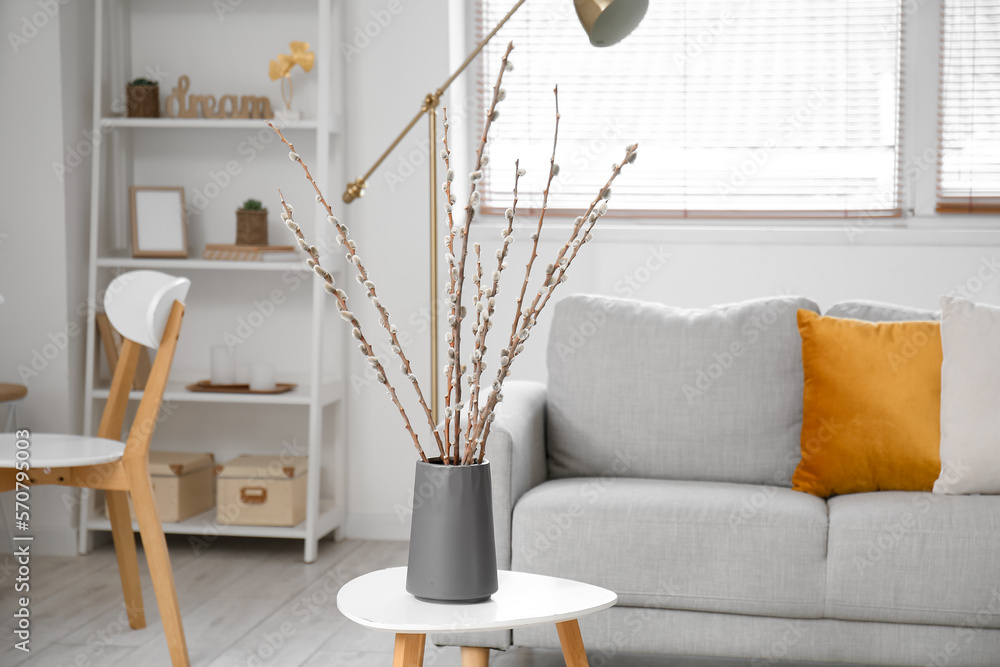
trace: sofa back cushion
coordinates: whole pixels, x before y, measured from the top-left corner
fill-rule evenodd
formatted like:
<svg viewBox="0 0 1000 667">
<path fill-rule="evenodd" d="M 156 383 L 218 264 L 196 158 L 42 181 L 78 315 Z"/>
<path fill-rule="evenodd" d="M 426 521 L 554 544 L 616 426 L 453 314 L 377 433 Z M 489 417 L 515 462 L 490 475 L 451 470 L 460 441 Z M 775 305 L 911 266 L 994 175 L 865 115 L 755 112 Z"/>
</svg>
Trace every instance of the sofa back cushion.
<svg viewBox="0 0 1000 667">
<path fill-rule="evenodd" d="M 799 459 L 802 416 L 803 369 L 796 313 L 799 308 L 819 312 L 816 303 L 801 297 L 773 297 L 702 310 L 687 310 L 651 303 L 584 295 L 567 297 L 556 305 L 548 347 L 547 451 L 550 477 L 615 476 L 731 482 L 788 486 Z"/>
<path fill-rule="evenodd" d="M 940 320 L 940 312 L 865 300 L 842 301 L 832 306 L 824 315 L 830 317 L 855 319 L 870 322 L 932 321 Z"/>
</svg>

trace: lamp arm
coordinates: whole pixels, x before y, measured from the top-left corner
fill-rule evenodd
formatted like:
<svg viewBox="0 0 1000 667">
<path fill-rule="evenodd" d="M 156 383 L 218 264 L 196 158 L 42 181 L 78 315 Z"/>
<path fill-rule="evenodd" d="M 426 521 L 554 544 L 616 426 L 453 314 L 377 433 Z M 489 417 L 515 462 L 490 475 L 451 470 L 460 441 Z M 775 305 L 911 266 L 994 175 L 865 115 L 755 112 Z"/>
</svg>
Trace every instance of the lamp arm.
<svg viewBox="0 0 1000 667">
<path fill-rule="evenodd" d="M 350 203 L 361 195 L 361 191 L 366 187 L 368 179 L 416 124 L 424 114 L 436 108 L 441 97 L 454 81 L 472 62 L 499 30 L 527 0 L 519 0 L 467 57 L 463 63 L 450 75 L 443 85 L 425 97 L 424 102 L 418 112 L 368 170 L 360 177 L 347 185 L 342 198 L 345 203 Z M 430 146 L 430 159 L 434 160 L 434 147 Z"/>
<path fill-rule="evenodd" d="M 524 3 L 527 0 L 518 0 L 516 3 L 469 55 L 459 67 L 445 82 L 435 93 L 439 97 L 468 66 L 482 50 L 486 45 Z"/>
<path fill-rule="evenodd" d="M 416 124 L 428 110 L 426 103 L 392 142 L 365 174 L 354 181 L 348 184 L 342 198 L 345 203 L 350 203 L 355 199 L 361 195 L 361 191 L 366 187 L 368 179 Z M 430 150 L 433 152 L 433 145 Z"/>
</svg>

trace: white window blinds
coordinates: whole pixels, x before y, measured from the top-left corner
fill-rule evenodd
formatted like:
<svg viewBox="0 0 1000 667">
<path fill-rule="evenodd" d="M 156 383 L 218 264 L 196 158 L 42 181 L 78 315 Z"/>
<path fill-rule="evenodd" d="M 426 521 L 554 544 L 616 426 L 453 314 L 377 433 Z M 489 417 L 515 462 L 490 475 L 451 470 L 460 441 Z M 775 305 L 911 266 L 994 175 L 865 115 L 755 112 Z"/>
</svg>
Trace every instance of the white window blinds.
<svg viewBox="0 0 1000 667">
<path fill-rule="evenodd" d="M 944 0 L 942 12 L 941 100 L 940 109 L 940 164 L 938 186 L 938 210 L 942 212 L 1000 212 L 1000 0 Z"/>
<path fill-rule="evenodd" d="M 731 2 L 708 0 L 653 1 L 638 30 L 613 48 L 592 48 L 580 26 L 570 0 L 529 0 L 485 49 L 477 87 L 480 112 L 485 107 L 506 42 L 513 40 L 515 69 L 504 77 L 508 98 L 503 104 L 483 190 L 487 207 L 508 207 L 516 157 L 530 172 L 521 181 L 521 204 L 540 205 L 554 121 L 552 87 L 558 83 L 562 116 L 557 160 L 562 168 L 549 200 L 549 208 L 580 208 L 606 180 L 612 161 L 620 159 L 625 145 L 639 141 L 639 159 L 615 188 L 615 211 L 638 215 L 716 217 L 898 215 L 901 11 L 899 0 L 742 0 Z M 480 38 L 509 10 L 513 0 L 478 0 L 477 24 Z"/>
</svg>

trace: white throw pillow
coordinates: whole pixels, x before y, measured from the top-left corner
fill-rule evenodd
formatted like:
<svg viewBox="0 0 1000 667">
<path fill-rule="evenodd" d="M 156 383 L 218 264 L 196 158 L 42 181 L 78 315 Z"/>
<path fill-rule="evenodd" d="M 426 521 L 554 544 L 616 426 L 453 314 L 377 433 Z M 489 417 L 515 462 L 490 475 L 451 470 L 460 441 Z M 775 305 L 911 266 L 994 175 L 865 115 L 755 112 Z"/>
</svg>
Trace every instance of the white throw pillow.
<svg viewBox="0 0 1000 667">
<path fill-rule="evenodd" d="M 964 299 L 946 296 L 941 298 L 942 313 L 941 328 L 943 353 L 941 401 L 941 473 L 933 488 L 934 493 L 951 494 L 1000 494 L 1000 308 L 970 302 Z"/>
</svg>

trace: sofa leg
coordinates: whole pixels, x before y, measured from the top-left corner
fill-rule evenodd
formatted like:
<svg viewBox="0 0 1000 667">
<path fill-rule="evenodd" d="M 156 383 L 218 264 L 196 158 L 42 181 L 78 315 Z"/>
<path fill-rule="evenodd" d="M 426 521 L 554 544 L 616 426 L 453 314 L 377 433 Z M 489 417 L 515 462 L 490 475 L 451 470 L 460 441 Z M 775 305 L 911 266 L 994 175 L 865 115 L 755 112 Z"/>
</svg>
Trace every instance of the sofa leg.
<svg viewBox="0 0 1000 667">
<path fill-rule="evenodd" d="M 462 647 L 461 651 L 462 667 L 488 667 L 489 661 L 489 649 L 478 647 Z"/>
<path fill-rule="evenodd" d="M 567 667 L 588 667 L 588 662 L 578 622 L 576 619 L 563 622 L 557 624 L 557 630 L 563 652 L 565 662 Z"/>
</svg>

